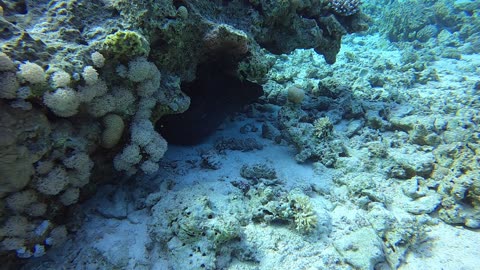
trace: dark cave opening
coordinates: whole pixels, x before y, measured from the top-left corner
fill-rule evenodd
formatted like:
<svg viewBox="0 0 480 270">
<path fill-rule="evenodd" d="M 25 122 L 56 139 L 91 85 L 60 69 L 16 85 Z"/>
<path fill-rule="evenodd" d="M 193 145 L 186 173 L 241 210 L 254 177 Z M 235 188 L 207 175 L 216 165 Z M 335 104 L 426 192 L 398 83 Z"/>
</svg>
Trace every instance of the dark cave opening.
<svg viewBox="0 0 480 270">
<path fill-rule="evenodd" d="M 202 142 L 220 126 L 227 116 L 242 109 L 242 107 L 251 103 L 258 99 L 263 93 L 263 89 L 261 85 L 246 81 L 242 81 L 230 73 L 231 69 L 224 62 L 216 61 L 201 64 L 197 69 L 196 80 L 190 82 L 182 83 L 181 87 L 183 92 L 187 94 L 191 99 L 191 103 L 189 109 L 182 114 L 168 115 L 164 116 L 157 121 L 156 125 L 156 129 L 169 143 L 179 145 L 195 145 Z"/>
</svg>

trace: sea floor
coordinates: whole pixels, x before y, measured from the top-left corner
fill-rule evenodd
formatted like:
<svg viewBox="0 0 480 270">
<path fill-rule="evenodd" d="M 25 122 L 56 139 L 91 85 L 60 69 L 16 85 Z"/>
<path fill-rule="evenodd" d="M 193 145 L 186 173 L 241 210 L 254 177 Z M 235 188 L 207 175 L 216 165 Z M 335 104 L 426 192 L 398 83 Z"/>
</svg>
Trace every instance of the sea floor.
<svg viewBox="0 0 480 270">
<path fill-rule="evenodd" d="M 296 149 L 285 142 L 277 143 L 262 137 L 262 124 L 271 120 L 276 110 L 266 112 L 240 113 L 232 117 L 204 143 L 193 147 L 171 146 L 162 161 L 158 174 L 148 178 L 125 179 L 100 187 L 96 195 L 76 209 L 76 220 L 69 222 L 76 231 L 62 248 L 48 252 L 45 257 L 33 260 L 24 269 L 209 269 L 212 262 L 219 269 L 383 269 L 477 269 L 480 264 L 480 231 L 447 224 L 438 218 L 434 209 L 415 215 L 405 209 L 422 208 L 418 201 L 399 195 L 407 182 L 389 178 L 383 167 L 390 159 L 429 160 L 432 150 L 409 143 L 404 143 L 394 149 L 386 149 L 389 155 L 373 160 L 367 146 L 377 141 L 395 142 L 405 136 L 397 132 L 375 130 L 365 121 L 359 121 L 358 130 L 351 134 L 352 120 L 339 119 L 334 122 L 334 134 L 348 149 L 349 157 L 341 157 L 338 167 L 330 168 L 317 163 L 299 163 L 295 161 Z M 409 115 L 423 119 L 466 119 L 462 112 L 478 114 L 478 92 L 473 91 L 473 85 L 480 80 L 480 55 L 462 55 L 462 59 L 439 58 L 428 65 L 435 70 L 437 79 L 423 83 L 403 83 L 400 68 L 401 51 L 378 36 L 353 36 L 345 41 L 337 63 L 328 67 L 320 57 L 313 57 L 311 69 L 318 68 L 319 73 L 329 72 L 333 78 L 344 78 L 343 84 L 352 83 L 354 97 L 378 104 L 387 104 L 394 111 L 414 111 Z M 319 223 L 316 230 L 309 234 L 300 233 L 287 222 L 239 221 L 256 202 L 238 187 L 238 182 L 247 183 L 253 190 L 258 183 L 247 182 L 241 174 L 242 167 L 263 164 L 274 170 L 279 181 L 271 185 L 286 192 L 298 189 L 308 196 Z M 178 229 L 159 224 L 172 215 L 172 211 L 207 206 L 198 203 L 199 198 L 206 198 L 209 211 L 226 220 L 234 219 L 240 223 L 237 236 L 213 247 L 200 240 L 181 244 Z M 383 73 L 384 86 L 363 89 L 362 76 L 373 72 Z M 236 141 L 249 141 L 253 146 L 243 144 L 243 148 L 219 148 L 218 143 L 230 139 Z M 290 68 L 284 71 L 300 84 L 310 79 L 308 74 L 296 73 Z M 366 190 L 378 192 L 368 198 L 383 195 L 383 199 L 362 205 Z M 297 66 L 301 66 L 300 52 L 295 52 L 284 62 L 297 61 Z M 392 63 L 395 67 L 378 71 L 381 61 Z M 479 127 L 470 123 L 467 130 L 478 135 Z M 393 238 L 406 244 L 391 243 Z M 395 244 L 404 250 L 396 250 Z M 402 226 L 410 228 L 402 231 Z"/>
</svg>

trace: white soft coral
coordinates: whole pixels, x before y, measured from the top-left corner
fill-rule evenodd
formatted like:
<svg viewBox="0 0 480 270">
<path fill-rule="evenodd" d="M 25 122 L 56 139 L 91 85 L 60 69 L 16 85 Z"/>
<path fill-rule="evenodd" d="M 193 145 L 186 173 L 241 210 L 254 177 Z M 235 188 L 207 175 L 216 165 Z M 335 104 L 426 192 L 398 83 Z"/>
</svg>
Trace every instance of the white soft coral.
<svg viewBox="0 0 480 270">
<path fill-rule="evenodd" d="M 69 117 L 77 114 L 80 103 L 79 98 L 76 92 L 70 88 L 67 87 L 63 88 L 59 88 L 52 93 L 46 92 L 43 98 L 46 105 L 57 115 L 63 117 Z"/>
</svg>

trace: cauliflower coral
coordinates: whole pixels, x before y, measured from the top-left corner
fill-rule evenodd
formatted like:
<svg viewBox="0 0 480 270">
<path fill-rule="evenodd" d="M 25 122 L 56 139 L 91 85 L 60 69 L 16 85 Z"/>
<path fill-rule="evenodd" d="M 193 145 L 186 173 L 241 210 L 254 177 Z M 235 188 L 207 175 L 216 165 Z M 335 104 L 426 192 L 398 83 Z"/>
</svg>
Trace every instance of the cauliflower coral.
<svg viewBox="0 0 480 270">
<path fill-rule="evenodd" d="M 63 117 L 69 117 L 74 115 L 78 112 L 78 108 L 80 104 L 79 99 L 76 92 L 70 88 L 66 87 L 64 88 L 60 88 L 56 90 L 56 91 L 52 93 L 48 93 L 48 92 L 44 94 L 44 103 L 57 115 Z"/>
</svg>

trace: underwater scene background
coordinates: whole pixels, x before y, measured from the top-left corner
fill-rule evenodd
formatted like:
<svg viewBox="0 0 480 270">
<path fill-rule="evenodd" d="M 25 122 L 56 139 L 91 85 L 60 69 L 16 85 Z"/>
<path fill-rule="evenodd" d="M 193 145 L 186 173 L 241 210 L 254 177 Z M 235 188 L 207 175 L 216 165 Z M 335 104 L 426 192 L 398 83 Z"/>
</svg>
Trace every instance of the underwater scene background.
<svg viewBox="0 0 480 270">
<path fill-rule="evenodd" d="M 231 270 L 304 269 L 478 269 L 480 261 L 480 2 L 472 0 L 210 0 L 94 0 L 90 1 L 0 0 L 0 269 L 227 269 Z"/>
</svg>

